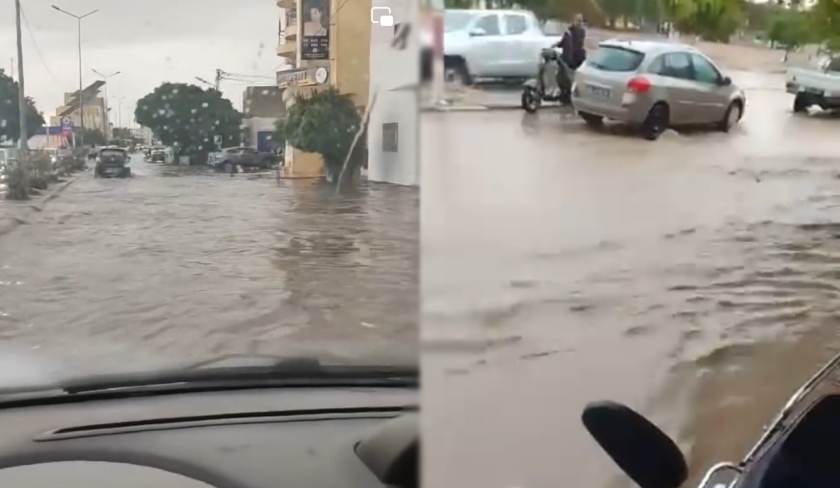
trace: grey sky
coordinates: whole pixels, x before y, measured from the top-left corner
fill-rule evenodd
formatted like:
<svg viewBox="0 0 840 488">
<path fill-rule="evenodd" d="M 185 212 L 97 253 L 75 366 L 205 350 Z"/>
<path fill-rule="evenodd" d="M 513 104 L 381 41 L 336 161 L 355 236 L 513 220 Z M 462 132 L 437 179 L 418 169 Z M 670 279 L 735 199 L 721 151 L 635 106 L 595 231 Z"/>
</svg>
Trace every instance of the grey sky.
<svg viewBox="0 0 840 488">
<path fill-rule="evenodd" d="M 22 7 L 32 36 L 24 23 L 23 36 L 27 95 L 34 97 L 39 108 L 48 118 L 62 101 L 63 93 L 78 90 L 77 25 L 76 20 L 51 8 L 51 3 L 79 16 L 96 9 L 100 11 L 82 21 L 82 73 L 85 86 L 98 79 L 91 69 L 107 74 L 117 71 L 122 73 L 110 79 L 108 93 L 112 110 L 112 123 L 117 123 L 118 104 L 113 98 L 125 97 L 122 107 L 122 123 L 127 126 L 132 119 L 135 102 L 164 81 L 197 83 L 196 76 L 213 81 L 216 67 L 232 73 L 260 75 L 265 78 L 247 78 L 257 84 L 271 84 L 274 72 L 280 62 L 276 54 L 279 12 L 275 0 L 145 0 L 141 1 L 113 0 L 22 0 Z M 14 2 L 8 1 L 0 3 L 0 53 L 6 55 L 0 61 L 0 67 L 9 72 L 15 51 Z M 248 83 L 240 81 L 222 81 L 222 92 L 241 109 L 241 95 Z"/>
</svg>

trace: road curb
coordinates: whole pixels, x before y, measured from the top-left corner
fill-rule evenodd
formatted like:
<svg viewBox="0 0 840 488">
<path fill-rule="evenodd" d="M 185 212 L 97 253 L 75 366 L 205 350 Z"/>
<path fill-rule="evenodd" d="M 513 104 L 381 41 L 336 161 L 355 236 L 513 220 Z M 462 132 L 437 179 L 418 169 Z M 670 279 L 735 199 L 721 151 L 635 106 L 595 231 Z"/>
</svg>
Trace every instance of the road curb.
<svg viewBox="0 0 840 488">
<path fill-rule="evenodd" d="M 54 186 L 50 189 L 46 195 L 39 195 L 37 198 L 29 200 L 26 204 L 22 213 L 26 214 L 30 212 L 41 212 L 47 203 L 55 199 L 68 187 L 85 174 L 85 170 L 72 176 L 67 180 Z M 25 215 L 8 216 L 0 217 L 0 236 L 8 234 L 15 230 L 19 226 L 28 222 Z"/>
<path fill-rule="evenodd" d="M 464 112 L 487 111 L 498 111 L 517 110 L 521 110 L 521 106 L 517 105 L 463 105 L 459 106 L 449 106 L 425 107 L 420 111 L 427 112 Z"/>
</svg>

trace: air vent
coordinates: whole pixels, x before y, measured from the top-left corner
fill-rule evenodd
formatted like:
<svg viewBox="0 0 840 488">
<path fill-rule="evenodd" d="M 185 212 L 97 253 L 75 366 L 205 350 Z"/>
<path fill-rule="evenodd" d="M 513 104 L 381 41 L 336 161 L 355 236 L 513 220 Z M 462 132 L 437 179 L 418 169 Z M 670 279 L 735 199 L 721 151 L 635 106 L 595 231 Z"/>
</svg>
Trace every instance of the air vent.
<svg viewBox="0 0 840 488">
<path fill-rule="evenodd" d="M 178 429 L 218 425 L 277 422 L 311 420 L 324 420 L 353 417 L 362 418 L 390 418 L 407 411 L 415 410 L 415 407 L 367 407 L 365 408 L 342 408 L 249 412 L 198 416 L 187 416 L 85 425 L 55 429 L 44 433 L 33 439 L 38 442 L 44 442 L 91 436 L 114 435 L 153 430 Z"/>
</svg>

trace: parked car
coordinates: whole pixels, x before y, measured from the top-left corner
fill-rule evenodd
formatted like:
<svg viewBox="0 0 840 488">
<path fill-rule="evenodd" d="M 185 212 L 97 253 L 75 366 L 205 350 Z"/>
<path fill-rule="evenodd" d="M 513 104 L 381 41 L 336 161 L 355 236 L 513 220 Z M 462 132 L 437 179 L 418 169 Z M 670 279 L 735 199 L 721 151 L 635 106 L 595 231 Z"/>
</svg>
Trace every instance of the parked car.
<svg viewBox="0 0 840 488">
<path fill-rule="evenodd" d="M 810 106 L 818 106 L 824 110 L 840 110 L 840 56 L 822 58 L 814 67 L 798 68 L 788 68 L 786 75 L 786 91 L 794 96 L 793 111 L 798 113 L 807 111 Z"/>
<path fill-rule="evenodd" d="M 244 169 L 267 169 L 272 167 L 277 164 L 278 158 L 274 153 L 268 152 L 260 152 L 255 147 L 235 147 L 225 148 L 218 152 L 210 154 L 208 158 L 208 164 L 216 170 L 228 173 L 234 172 L 236 167 L 240 167 Z"/>
<path fill-rule="evenodd" d="M 130 159 L 125 149 L 115 146 L 102 146 L 96 152 L 96 162 L 94 170 L 94 176 L 98 178 L 101 177 L 114 177 L 125 178 L 131 176 L 129 164 Z"/>
<path fill-rule="evenodd" d="M 444 12 L 444 68 L 447 81 L 464 84 L 470 84 L 481 79 L 529 79 L 536 77 L 541 51 L 560 41 L 561 36 L 550 36 L 545 34 L 537 18 L 532 12 L 520 10 L 459 10 L 451 9 Z"/>
<path fill-rule="evenodd" d="M 600 43 L 599 48 L 576 72 L 572 93 L 573 104 L 579 115 L 591 126 L 600 126 L 605 118 L 625 122 L 639 127 L 644 138 L 655 141 L 667 128 L 691 125 L 714 125 L 723 131 L 728 131 L 740 121 L 746 106 L 745 94 L 705 55 L 691 46 L 653 41 L 608 40 Z"/>
</svg>

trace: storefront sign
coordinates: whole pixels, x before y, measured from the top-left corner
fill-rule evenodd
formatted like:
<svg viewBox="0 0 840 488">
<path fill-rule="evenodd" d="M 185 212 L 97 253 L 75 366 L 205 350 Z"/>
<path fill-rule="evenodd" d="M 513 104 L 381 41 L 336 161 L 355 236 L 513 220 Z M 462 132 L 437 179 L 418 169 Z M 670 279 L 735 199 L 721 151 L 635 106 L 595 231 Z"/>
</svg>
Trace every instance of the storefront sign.
<svg viewBox="0 0 840 488">
<path fill-rule="evenodd" d="M 278 88 L 285 88 L 291 86 L 312 86 L 325 83 L 329 77 L 329 70 L 325 67 L 318 67 L 314 68 L 304 68 L 291 70 L 279 71 L 276 74 L 276 81 Z"/>
</svg>

